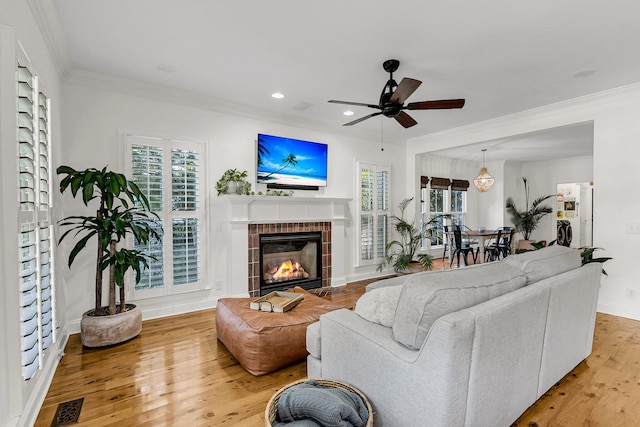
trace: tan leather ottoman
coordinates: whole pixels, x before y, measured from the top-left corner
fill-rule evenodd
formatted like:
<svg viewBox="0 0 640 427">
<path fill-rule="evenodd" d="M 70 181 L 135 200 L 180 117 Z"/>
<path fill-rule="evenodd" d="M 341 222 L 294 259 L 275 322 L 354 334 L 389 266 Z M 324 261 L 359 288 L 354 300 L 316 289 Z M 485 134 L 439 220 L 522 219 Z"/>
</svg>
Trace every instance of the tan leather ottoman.
<svg viewBox="0 0 640 427">
<path fill-rule="evenodd" d="M 320 315 L 344 307 L 296 288 L 296 292 L 304 294 L 304 300 L 291 310 L 285 313 L 265 312 L 249 309 L 250 302 L 258 298 L 223 298 L 218 301 L 216 312 L 216 325 L 217 337 L 248 372 L 256 376 L 266 374 L 291 364 L 304 360 L 308 354 L 305 347 L 307 326 L 319 320 Z"/>
</svg>

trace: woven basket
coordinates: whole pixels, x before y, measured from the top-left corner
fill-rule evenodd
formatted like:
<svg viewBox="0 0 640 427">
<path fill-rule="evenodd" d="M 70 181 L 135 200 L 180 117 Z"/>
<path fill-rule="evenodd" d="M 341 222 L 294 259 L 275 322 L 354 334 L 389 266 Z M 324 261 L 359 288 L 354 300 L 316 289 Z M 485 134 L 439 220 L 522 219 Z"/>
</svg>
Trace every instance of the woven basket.
<svg viewBox="0 0 640 427">
<path fill-rule="evenodd" d="M 357 389 L 345 383 L 333 380 L 321 379 L 310 379 L 315 382 L 324 387 L 340 388 L 357 394 L 365 404 L 369 414 L 368 422 L 366 423 L 366 427 L 373 427 L 373 410 L 368 400 L 364 394 Z M 309 380 L 309 379 L 304 379 L 287 385 L 279 390 L 270 398 L 265 411 L 265 427 L 272 427 L 272 425 L 276 420 L 278 402 L 280 397 L 284 391 L 291 387 Z"/>
</svg>

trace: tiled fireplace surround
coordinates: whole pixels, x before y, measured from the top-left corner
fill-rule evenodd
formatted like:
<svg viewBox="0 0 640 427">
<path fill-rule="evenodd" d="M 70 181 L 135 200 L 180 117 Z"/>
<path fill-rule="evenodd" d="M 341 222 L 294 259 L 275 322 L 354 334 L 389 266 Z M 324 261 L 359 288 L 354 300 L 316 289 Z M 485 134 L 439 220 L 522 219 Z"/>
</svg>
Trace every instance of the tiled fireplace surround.
<svg viewBox="0 0 640 427">
<path fill-rule="evenodd" d="M 322 232 L 322 287 L 330 286 L 331 270 L 331 222 L 291 222 L 289 223 L 253 224 L 249 224 L 248 254 L 249 262 L 249 294 L 252 296 L 259 296 L 260 286 L 260 280 L 262 273 L 260 269 L 259 238 L 260 234 L 281 233 L 316 232 Z"/>
<path fill-rule="evenodd" d="M 228 230 L 227 260 L 226 267 L 230 287 L 227 292 L 232 295 L 248 294 L 252 296 L 259 296 L 259 251 L 258 233 L 282 233 L 300 231 L 322 231 L 322 270 L 323 276 L 322 287 L 346 284 L 345 265 L 345 230 L 348 214 L 348 203 L 352 199 L 315 197 L 238 196 L 233 195 L 225 195 L 220 198 L 226 206 L 226 215 L 225 222 L 229 225 Z"/>
</svg>

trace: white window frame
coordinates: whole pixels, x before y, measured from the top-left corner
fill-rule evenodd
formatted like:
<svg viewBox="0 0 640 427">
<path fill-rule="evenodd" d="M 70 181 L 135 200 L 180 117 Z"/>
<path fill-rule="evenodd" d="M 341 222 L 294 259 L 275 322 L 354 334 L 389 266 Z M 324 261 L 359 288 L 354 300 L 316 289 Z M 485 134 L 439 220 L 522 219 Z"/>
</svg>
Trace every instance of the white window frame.
<svg viewBox="0 0 640 427">
<path fill-rule="evenodd" d="M 424 224 L 437 215 L 444 214 L 452 215 L 452 218 L 447 219 L 443 219 L 443 225 L 451 226 L 455 223 L 464 226 L 466 221 L 467 211 L 467 191 L 456 190 L 446 189 L 432 189 L 430 183 L 427 187 L 421 188 L 421 222 Z M 438 211 L 431 211 L 431 191 L 443 191 L 443 205 L 444 209 L 442 212 Z M 460 211 L 454 211 L 452 208 L 452 192 L 462 192 L 462 205 L 463 209 Z M 444 235 L 442 244 L 431 245 L 431 239 L 423 235 L 422 243 L 421 245 L 422 249 L 442 249 L 447 238 Z M 456 221 L 456 218 L 461 218 L 461 221 Z"/>
<path fill-rule="evenodd" d="M 390 231 L 391 202 L 392 198 L 391 193 L 391 167 L 386 165 L 381 165 L 357 162 L 357 176 L 356 181 L 357 185 L 356 192 L 357 197 L 355 202 L 356 216 L 355 232 L 356 266 L 369 266 L 379 264 L 386 252 L 386 244 L 388 241 Z M 387 177 L 387 194 L 383 196 L 385 205 L 384 207 L 377 206 L 376 201 L 378 198 L 378 183 L 374 183 L 373 210 L 364 212 L 361 207 L 363 192 L 362 171 L 366 169 L 373 170 L 376 182 L 379 172 L 385 172 Z M 363 215 L 371 215 L 373 219 L 373 257 L 370 259 L 363 259 L 363 255 L 362 219 Z M 385 218 L 383 236 L 379 236 L 379 223 L 381 218 Z"/>
<path fill-rule="evenodd" d="M 151 136 L 129 133 L 124 133 L 126 151 L 125 164 L 127 176 L 132 176 L 132 145 L 144 145 L 159 147 L 163 150 L 162 174 L 163 178 L 162 194 L 163 210 L 155 212 L 161 219 L 164 232 L 162 241 L 163 251 L 163 275 L 165 282 L 162 287 L 135 290 L 135 286 L 128 287 L 128 297 L 134 301 L 164 297 L 202 290 L 206 288 L 209 264 L 207 255 L 208 241 L 208 219 L 205 208 L 205 195 L 209 193 L 205 171 L 206 167 L 206 155 L 204 142 L 183 139 Z M 198 220 L 199 275 L 197 282 L 175 285 L 173 283 L 173 254 L 172 245 L 173 241 L 172 228 L 173 220 L 179 218 L 194 218 Z M 198 207 L 196 211 L 175 211 L 171 209 L 172 186 L 171 149 L 192 150 L 197 151 L 199 155 L 198 181 L 199 185 L 197 193 Z M 132 240 L 128 244 L 133 245 Z"/>
</svg>

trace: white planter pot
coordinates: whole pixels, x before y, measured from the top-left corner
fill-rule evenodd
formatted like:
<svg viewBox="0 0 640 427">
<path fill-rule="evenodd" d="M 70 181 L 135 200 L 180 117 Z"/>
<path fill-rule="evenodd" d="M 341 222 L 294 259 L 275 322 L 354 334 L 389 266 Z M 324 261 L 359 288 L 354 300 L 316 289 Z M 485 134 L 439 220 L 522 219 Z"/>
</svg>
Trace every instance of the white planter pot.
<svg viewBox="0 0 640 427">
<path fill-rule="evenodd" d="M 135 337 L 141 332 L 142 324 L 141 309 L 133 304 L 131 308 L 124 312 L 106 316 L 89 316 L 90 310 L 84 313 L 81 320 L 81 341 L 84 347 L 100 347 L 122 343 Z"/>
</svg>

